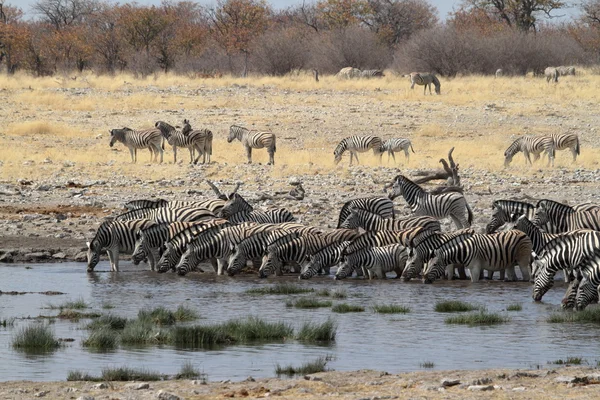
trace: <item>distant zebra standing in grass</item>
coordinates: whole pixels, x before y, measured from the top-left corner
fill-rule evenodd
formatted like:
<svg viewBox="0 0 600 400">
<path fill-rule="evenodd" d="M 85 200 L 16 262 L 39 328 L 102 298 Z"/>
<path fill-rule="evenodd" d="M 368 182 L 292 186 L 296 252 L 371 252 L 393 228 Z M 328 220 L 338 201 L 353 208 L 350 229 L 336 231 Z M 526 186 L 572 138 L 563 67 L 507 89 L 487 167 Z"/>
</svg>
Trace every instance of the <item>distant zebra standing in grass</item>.
<svg viewBox="0 0 600 400">
<path fill-rule="evenodd" d="M 570 149 L 573 157 L 573 162 L 575 162 L 577 157 L 580 153 L 580 144 L 578 135 L 574 133 L 553 133 L 549 136 L 552 138 L 554 145 L 554 151 L 561 150 Z"/>
<path fill-rule="evenodd" d="M 184 133 L 171 125 L 163 121 L 157 121 L 154 126 L 158 128 L 169 144 L 173 147 L 174 157 L 174 163 L 177 163 L 177 147 L 188 148 L 190 155 L 190 164 L 195 164 L 199 161 L 200 155 L 204 155 L 205 144 L 207 137 L 207 133 L 199 131 Z M 198 157 L 194 160 L 194 150 L 198 151 Z M 210 133 L 212 139 L 212 132 L 211 134 Z"/>
<path fill-rule="evenodd" d="M 411 89 L 414 89 L 415 84 L 422 86 L 424 86 L 424 94 L 426 94 L 427 87 L 429 87 L 429 91 L 431 96 L 431 85 L 433 84 L 435 87 L 435 93 L 439 95 L 441 92 L 441 84 L 438 78 L 434 74 L 430 73 L 420 73 L 414 72 L 409 75 L 411 83 Z"/>
<path fill-rule="evenodd" d="M 382 151 L 381 153 L 382 141 L 380 137 L 368 135 L 370 136 L 353 136 L 342 139 L 335 149 L 334 152 L 334 162 L 336 165 L 340 162 L 344 152 L 349 151 L 350 153 L 350 166 L 354 157 L 358 165 L 359 162 L 357 154 L 358 153 L 368 152 L 372 148 L 374 155 L 379 156 L 379 160 L 381 163 Z"/>
<path fill-rule="evenodd" d="M 109 131 L 111 136 L 109 147 L 113 147 L 117 141 L 123 143 L 129 150 L 133 164 L 137 162 L 137 149 L 149 149 L 151 154 L 151 161 L 157 161 L 159 153 L 160 155 L 160 163 L 163 163 L 163 140 L 161 133 L 158 129 L 135 130 L 125 127 L 121 129 L 113 129 Z"/>
<path fill-rule="evenodd" d="M 548 164 L 554 166 L 554 159 L 555 153 L 554 142 L 552 138 L 548 136 L 523 136 L 516 139 L 507 149 L 504 153 L 505 159 L 504 166 L 508 167 L 512 161 L 513 157 L 519 152 L 523 151 L 526 163 L 533 165 L 529 154 L 534 154 L 534 161 L 537 161 L 540 157 L 540 153 L 545 152 L 548 156 Z"/>
<path fill-rule="evenodd" d="M 204 148 L 202 153 L 203 157 L 202 164 L 211 162 L 213 136 L 213 132 L 208 129 L 193 129 L 189 123 L 189 121 L 184 119 L 184 123 L 182 129 L 183 134 L 191 137 L 202 136 L 205 138 L 204 143 Z"/>
<path fill-rule="evenodd" d="M 347 79 L 356 78 L 361 76 L 361 70 L 356 68 L 350 67 L 345 67 L 340 70 L 336 75 L 336 77 L 341 78 Z"/>
<path fill-rule="evenodd" d="M 360 76 L 361 78 L 365 78 L 384 77 L 385 76 L 381 70 L 377 69 L 373 70 L 364 70 L 360 71 Z"/>
<path fill-rule="evenodd" d="M 384 142 L 381 148 L 381 152 L 388 152 L 388 164 L 390 160 L 390 154 L 393 158 L 396 164 L 395 152 L 404 151 L 406 160 L 408 162 L 410 157 L 409 148 L 415 153 L 410 140 L 405 138 L 392 138 Z"/>
<path fill-rule="evenodd" d="M 226 142 L 230 143 L 235 139 L 239 140 L 245 148 L 248 162 L 248 164 L 252 164 L 252 149 L 259 149 L 266 148 L 269 155 L 269 161 L 267 165 L 274 165 L 274 154 L 276 151 L 276 135 L 270 132 L 252 131 L 246 128 L 236 125 L 232 125 L 230 128 L 229 135 Z"/>
<path fill-rule="evenodd" d="M 504 74 L 502 69 L 497 69 L 495 73 L 495 78 L 498 78 L 503 76 L 503 74 Z"/>
<path fill-rule="evenodd" d="M 558 78 L 560 74 L 557 68 L 553 67 L 548 67 L 544 70 L 544 74 L 548 84 L 551 80 L 552 81 L 556 83 L 558 82 Z"/>
</svg>

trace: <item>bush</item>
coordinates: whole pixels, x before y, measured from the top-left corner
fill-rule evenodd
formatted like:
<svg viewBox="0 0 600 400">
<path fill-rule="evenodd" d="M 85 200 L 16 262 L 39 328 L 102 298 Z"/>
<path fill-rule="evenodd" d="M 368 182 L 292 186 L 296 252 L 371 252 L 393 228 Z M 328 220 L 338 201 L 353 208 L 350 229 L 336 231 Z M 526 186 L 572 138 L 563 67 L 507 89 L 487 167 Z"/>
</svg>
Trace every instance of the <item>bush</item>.
<svg viewBox="0 0 600 400">
<path fill-rule="evenodd" d="M 397 305 L 376 305 L 374 306 L 373 307 L 373 311 L 377 313 L 389 314 L 398 313 L 409 313 L 411 309 L 405 306 Z"/>
<path fill-rule="evenodd" d="M 145 369 L 136 369 L 125 367 L 119 367 L 115 368 L 103 368 L 101 378 L 105 381 L 157 381 L 165 379 L 164 376 L 156 372 L 149 371 Z"/>
<path fill-rule="evenodd" d="M 108 328 L 103 328 L 101 329 L 93 330 L 92 333 L 82 342 L 82 346 L 91 348 L 102 351 L 116 349 L 118 341 L 118 336 L 116 332 Z"/>
<path fill-rule="evenodd" d="M 311 298 L 301 298 L 295 301 L 290 301 L 286 302 L 286 306 L 291 307 L 306 309 L 318 308 L 323 307 L 331 307 L 332 303 L 331 301 L 321 301 L 317 299 Z"/>
<path fill-rule="evenodd" d="M 448 324 L 463 324 L 472 326 L 479 325 L 491 325 L 503 323 L 508 322 L 508 318 L 495 313 L 488 313 L 484 311 L 479 311 L 481 312 L 475 313 L 465 314 L 449 317 L 444 321 Z"/>
<path fill-rule="evenodd" d="M 124 329 L 128 321 L 127 318 L 121 317 L 111 314 L 106 314 L 91 322 L 87 325 L 87 329 L 92 330 L 103 329 L 107 328 L 113 330 L 120 330 Z"/>
<path fill-rule="evenodd" d="M 293 70 L 301 69 L 305 67 L 309 59 L 309 39 L 307 30 L 296 27 L 285 27 L 266 32 L 255 42 L 255 50 L 253 58 L 257 71 L 263 74 L 281 76 L 286 74 Z"/>
<path fill-rule="evenodd" d="M 195 369 L 193 365 L 190 361 L 186 361 L 182 366 L 180 370 L 176 376 L 175 374 L 175 379 L 196 379 L 201 378 L 205 379 L 205 374 L 201 373 L 199 370 Z"/>
</svg>

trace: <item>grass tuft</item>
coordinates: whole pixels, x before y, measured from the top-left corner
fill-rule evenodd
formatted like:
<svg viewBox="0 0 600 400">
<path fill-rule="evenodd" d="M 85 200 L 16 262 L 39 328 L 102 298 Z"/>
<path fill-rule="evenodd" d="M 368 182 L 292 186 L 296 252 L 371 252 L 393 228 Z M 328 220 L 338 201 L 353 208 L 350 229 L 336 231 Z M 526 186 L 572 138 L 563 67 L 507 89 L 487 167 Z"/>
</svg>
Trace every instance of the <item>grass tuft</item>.
<svg viewBox="0 0 600 400">
<path fill-rule="evenodd" d="M 127 318 L 122 317 L 111 314 L 105 314 L 89 323 L 86 328 L 89 330 L 109 329 L 114 330 L 123 330 L 128 322 Z"/>
<path fill-rule="evenodd" d="M 101 317 L 101 314 L 96 312 L 85 313 L 71 309 L 62 309 L 56 317 L 60 319 L 65 319 L 76 322 L 82 319 L 98 318 Z"/>
<path fill-rule="evenodd" d="M 292 307 L 304 309 L 309 309 L 325 307 L 331 307 L 332 303 L 331 301 L 321 301 L 317 299 L 313 298 L 301 298 L 294 301 L 287 301 L 286 304 L 287 307 Z"/>
<path fill-rule="evenodd" d="M 137 319 L 139 320 L 130 321 L 126 324 L 121 334 L 121 343 L 127 345 L 134 346 L 156 344 L 165 344 L 171 342 L 171 332 L 160 328 L 153 325 L 151 321 L 142 319 Z"/>
<path fill-rule="evenodd" d="M 508 311 L 522 311 L 522 305 L 517 303 L 518 304 L 513 304 L 509 305 L 506 309 Z"/>
<path fill-rule="evenodd" d="M 425 361 L 419 364 L 421 368 L 425 368 L 430 369 L 435 367 L 435 363 L 430 361 Z"/>
<path fill-rule="evenodd" d="M 23 350 L 27 352 L 34 352 L 38 351 L 42 352 L 54 350 L 60 346 L 60 344 L 57 340 L 52 330 L 47 325 L 31 325 L 20 329 L 19 329 L 13 338 L 12 342 L 12 346 L 17 349 Z"/>
<path fill-rule="evenodd" d="M 176 321 L 174 313 L 168 310 L 163 307 L 158 307 L 151 310 L 140 310 L 138 313 L 138 319 L 141 321 L 148 321 L 160 326 L 166 326 L 175 324 Z"/>
<path fill-rule="evenodd" d="M 195 311 L 182 305 L 180 305 L 173 314 L 174 314 L 175 320 L 178 322 L 183 322 L 192 321 L 198 319 L 199 317 L 198 313 Z"/>
<path fill-rule="evenodd" d="M 102 380 L 107 381 L 157 381 L 165 379 L 164 376 L 156 372 L 149 371 L 145 369 L 136 369 L 125 367 L 118 367 L 116 368 L 104 368 L 102 371 Z"/>
<path fill-rule="evenodd" d="M 71 370 L 70 372 L 69 370 L 66 381 L 91 381 L 95 382 L 103 380 L 102 379 L 102 378 L 93 376 L 78 370 Z"/>
<path fill-rule="evenodd" d="M 190 349 L 201 348 L 229 344 L 235 342 L 235 338 L 224 331 L 220 325 L 208 325 L 202 326 L 199 325 L 195 326 L 176 326 L 171 333 L 172 344 L 180 348 L 192 348 Z"/>
<path fill-rule="evenodd" d="M 335 312 L 339 313 L 360 312 L 364 312 L 365 308 L 361 306 L 348 304 L 346 303 L 340 303 L 332 307 L 332 311 Z"/>
<path fill-rule="evenodd" d="M 347 294 L 345 290 L 343 289 L 336 289 L 332 291 L 331 296 L 332 298 L 337 299 L 343 299 L 347 298 Z"/>
<path fill-rule="evenodd" d="M 66 302 L 59 305 L 49 305 L 50 310 L 51 309 L 58 309 L 62 310 L 66 309 L 75 310 L 80 310 L 84 309 L 89 308 L 89 305 L 81 298 L 80 298 L 74 301 L 66 301 Z"/>
<path fill-rule="evenodd" d="M 105 328 L 93 330 L 89 336 L 82 343 L 83 346 L 86 347 L 101 351 L 111 350 L 116 348 L 118 343 L 118 335 L 115 331 L 105 327 Z"/>
<path fill-rule="evenodd" d="M 471 326 L 482 325 L 492 325 L 504 323 L 509 321 L 509 318 L 500 315 L 496 313 L 490 313 L 483 311 L 478 311 L 480 312 L 458 315 L 446 318 L 445 322 L 448 324 L 462 324 Z"/>
<path fill-rule="evenodd" d="M 566 357 L 568 358 L 564 360 L 560 359 L 553 361 L 552 364 L 563 365 L 581 365 L 583 361 L 584 360 L 580 357 Z"/>
<path fill-rule="evenodd" d="M 285 295 L 305 293 L 314 292 L 314 289 L 310 288 L 306 288 L 291 284 L 285 283 L 279 283 L 281 284 L 271 285 L 266 287 L 262 287 L 250 289 L 245 292 L 249 294 L 260 295 L 279 295 L 277 294 Z"/>
<path fill-rule="evenodd" d="M 175 379 L 199 379 L 206 380 L 206 376 L 194 367 L 194 365 L 188 359 L 182 366 L 179 372 L 175 375 Z"/>
<path fill-rule="evenodd" d="M 408 313 L 410 312 L 410 308 L 405 306 L 397 305 L 374 305 L 373 307 L 373 311 L 377 313 L 387 314 L 404 313 Z"/>
<path fill-rule="evenodd" d="M 234 337 L 239 341 L 268 340 L 283 340 L 293 335 L 293 329 L 289 324 L 282 322 L 267 322 L 257 317 L 249 317 L 245 319 L 241 319 L 231 320 L 223 324 L 223 328 L 226 333 Z"/>
<path fill-rule="evenodd" d="M 547 322 L 552 323 L 575 323 L 573 322 L 582 323 L 600 323 L 600 307 L 593 307 L 591 308 L 587 308 L 581 311 L 577 312 L 567 312 L 557 313 L 551 314 L 547 321 Z"/>
<path fill-rule="evenodd" d="M 298 340 L 310 342 L 327 342 L 334 341 L 336 336 L 337 325 L 334 320 L 330 319 L 322 323 L 305 322 L 296 336 L 297 341 Z"/>
<path fill-rule="evenodd" d="M 9 327 L 13 327 L 14 325 L 15 318 L 10 318 L 8 319 L 4 319 L 0 320 L 0 326 L 5 327 L 3 328 Z"/>
<path fill-rule="evenodd" d="M 472 311 L 477 309 L 478 307 L 462 301 L 451 300 L 449 301 L 445 301 L 437 302 L 435 306 L 435 311 L 440 312 L 459 312 Z"/>
<path fill-rule="evenodd" d="M 275 372 L 278 376 L 285 375 L 289 376 L 298 375 L 306 375 L 321 372 L 327 371 L 326 366 L 327 362 L 331 360 L 331 357 L 320 357 L 316 359 L 316 360 L 304 363 L 299 367 L 295 367 L 290 365 L 283 367 L 279 364 L 276 365 Z"/>
</svg>

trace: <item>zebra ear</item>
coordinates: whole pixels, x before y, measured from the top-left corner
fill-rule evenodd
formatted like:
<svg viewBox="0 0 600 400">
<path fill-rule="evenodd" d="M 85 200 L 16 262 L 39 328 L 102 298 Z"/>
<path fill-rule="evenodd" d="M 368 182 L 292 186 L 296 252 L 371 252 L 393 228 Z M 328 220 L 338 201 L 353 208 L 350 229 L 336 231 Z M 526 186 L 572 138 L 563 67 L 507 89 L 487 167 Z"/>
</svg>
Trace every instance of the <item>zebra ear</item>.
<svg viewBox="0 0 600 400">
<path fill-rule="evenodd" d="M 90 246 L 91 248 L 91 243 L 88 241 L 87 240 L 86 244 L 89 250 Z"/>
</svg>

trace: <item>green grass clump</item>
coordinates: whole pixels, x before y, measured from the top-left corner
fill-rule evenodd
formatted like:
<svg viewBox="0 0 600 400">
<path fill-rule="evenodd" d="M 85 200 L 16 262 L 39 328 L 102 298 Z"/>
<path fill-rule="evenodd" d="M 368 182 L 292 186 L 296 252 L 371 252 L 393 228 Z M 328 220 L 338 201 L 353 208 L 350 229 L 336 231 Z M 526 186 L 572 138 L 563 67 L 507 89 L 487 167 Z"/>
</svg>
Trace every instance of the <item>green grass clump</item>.
<svg viewBox="0 0 600 400">
<path fill-rule="evenodd" d="M 330 319 L 322 323 L 305 322 L 296 336 L 297 340 L 313 342 L 325 342 L 334 341 L 336 336 L 337 325 L 334 320 Z"/>
<path fill-rule="evenodd" d="M 440 312 L 459 312 L 472 311 L 477 309 L 478 307 L 462 301 L 451 300 L 449 301 L 445 301 L 437 302 L 435 306 L 435 311 Z"/>
<path fill-rule="evenodd" d="M 326 371 L 326 365 L 330 358 L 328 357 L 320 357 L 316 359 L 316 360 L 304 363 L 299 367 L 295 367 L 290 365 L 283 367 L 279 364 L 276 365 L 275 372 L 278 376 L 285 375 L 289 376 L 298 375 L 304 375 L 317 373 Z"/>
<path fill-rule="evenodd" d="M 118 335 L 115 331 L 108 328 L 103 328 L 101 329 L 93 330 L 91 333 L 82 343 L 83 346 L 86 347 L 101 351 L 111 350 L 116 348 L 118 343 Z"/>
<path fill-rule="evenodd" d="M 425 361 L 421 363 L 420 362 L 420 367 L 430 369 L 435 367 L 435 366 L 434 362 L 429 361 Z"/>
<path fill-rule="evenodd" d="M 111 314 L 105 314 L 89 323 L 86 328 L 90 330 L 94 330 L 103 329 L 107 328 L 113 330 L 120 330 L 124 329 L 128 321 L 127 318 L 122 317 Z"/>
<path fill-rule="evenodd" d="M 78 299 L 74 301 L 66 301 L 66 302 L 59 305 L 49 305 L 50 310 L 51 309 L 58 309 L 62 310 L 65 309 L 80 310 L 84 309 L 89 308 L 89 305 L 81 298 Z"/>
<path fill-rule="evenodd" d="M 115 306 L 110 303 L 103 303 L 102 306 L 102 308 L 107 310 L 109 309 L 113 309 L 114 307 Z"/>
<path fill-rule="evenodd" d="M 410 312 L 410 308 L 406 307 L 407 306 L 395 305 L 374 305 L 373 307 L 373 311 L 377 313 L 387 314 L 402 313 L 408 313 Z"/>
<path fill-rule="evenodd" d="M 522 311 L 522 305 L 517 303 L 518 304 L 513 304 L 509 305 L 506 309 L 508 311 Z"/>
<path fill-rule="evenodd" d="M 561 359 L 553 361 L 552 364 L 563 365 L 568 365 L 566 364 L 573 365 L 581 365 L 583 361 L 584 360 L 580 357 L 567 357 L 566 361 Z"/>
<path fill-rule="evenodd" d="M 93 312 L 87 313 L 78 311 L 71 309 L 62 309 L 56 317 L 60 319 L 64 319 L 76 322 L 82 319 L 89 319 L 102 317 L 100 313 Z"/>
<path fill-rule="evenodd" d="M 171 343 L 170 331 L 167 331 L 155 326 L 150 320 L 139 319 L 138 320 L 130 321 L 126 324 L 121 334 L 121 343 L 125 345 L 134 346 L 139 345 L 162 344 Z"/>
<path fill-rule="evenodd" d="M 217 345 L 225 345 L 235 342 L 235 338 L 224 331 L 221 325 L 206 325 L 202 326 L 199 325 L 195 326 L 176 326 L 171 333 L 172 343 L 176 346 L 182 348 L 200 348 L 209 347 Z"/>
<path fill-rule="evenodd" d="M 47 325 L 31 325 L 20 329 L 19 329 L 13 338 L 12 345 L 14 348 L 28 352 L 45 352 L 54 350 L 60 346 L 60 345 L 53 332 Z"/>
<path fill-rule="evenodd" d="M 293 307 L 297 308 L 308 309 L 324 307 L 331 307 L 332 303 L 331 301 L 321 301 L 317 299 L 313 298 L 301 298 L 294 301 L 290 301 L 286 302 L 286 307 Z"/>
<path fill-rule="evenodd" d="M 278 295 L 276 294 L 285 295 L 296 294 L 314 292 L 314 289 L 310 288 L 304 288 L 296 285 L 285 283 L 279 283 L 281 284 L 271 285 L 266 287 L 262 287 L 250 289 L 245 292 L 249 294 L 262 295 L 269 295 L 267 294 Z"/>
<path fill-rule="evenodd" d="M 335 312 L 339 313 L 360 312 L 364 312 L 365 308 L 361 306 L 348 304 L 346 303 L 340 303 L 332 307 L 332 311 Z"/>
<path fill-rule="evenodd" d="M 343 299 L 347 298 L 347 294 L 345 290 L 343 289 L 337 289 L 333 291 L 332 290 L 331 296 L 332 298 L 337 299 Z"/>
<path fill-rule="evenodd" d="M 5 327 L 10 327 L 14 326 L 14 324 L 15 318 L 10 318 L 8 319 L 4 319 L 0 320 L 0 326 Z"/>
<path fill-rule="evenodd" d="M 102 380 L 107 381 L 157 381 L 165 379 L 165 377 L 159 373 L 150 371 L 143 369 L 136 369 L 125 367 L 119 367 L 117 368 L 106 368 L 102 370 Z"/>
<path fill-rule="evenodd" d="M 281 340 L 293 336 L 293 329 L 289 324 L 282 322 L 267 322 L 257 317 L 248 317 L 247 319 L 241 319 L 231 320 L 222 325 L 225 332 L 240 341 L 265 340 Z"/>
<path fill-rule="evenodd" d="M 458 315 L 446 318 L 445 322 L 448 324 L 462 324 L 471 326 L 480 325 L 491 325 L 503 323 L 508 322 L 508 318 L 496 313 L 490 313 L 483 311 L 478 311 L 480 312 Z"/>
<path fill-rule="evenodd" d="M 77 370 L 73 371 L 69 371 L 67 377 L 66 381 L 100 381 L 103 379 L 99 377 L 95 377 L 81 371 Z"/>
<path fill-rule="evenodd" d="M 166 326 L 175 324 L 176 320 L 173 312 L 162 307 L 158 307 L 151 310 L 140 310 L 138 313 L 138 319 L 142 321 L 149 321 L 157 325 L 162 326 Z"/>
<path fill-rule="evenodd" d="M 600 323 L 600 307 L 592 307 L 576 312 L 567 312 L 557 313 L 551 314 L 547 321 L 547 322 L 552 323 L 572 323 L 576 322 L 585 323 Z"/>
<path fill-rule="evenodd" d="M 182 366 L 179 372 L 175 375 L 175 379 L 194 379 L 203 378 L 205 381 L 205 374 L 201 373 L 199 370 L 195 369 L 191 361 L 186 361 Z"/>
<path fill-rule="evenodd" d="M 193 310 L 182 305 L 180 305 L 173 314 L 174 314 L 175 320 L 178 322 L 183 322 L 192 321 L 198 319 L 199 317 L 198 313 Z"/>
</svg>

